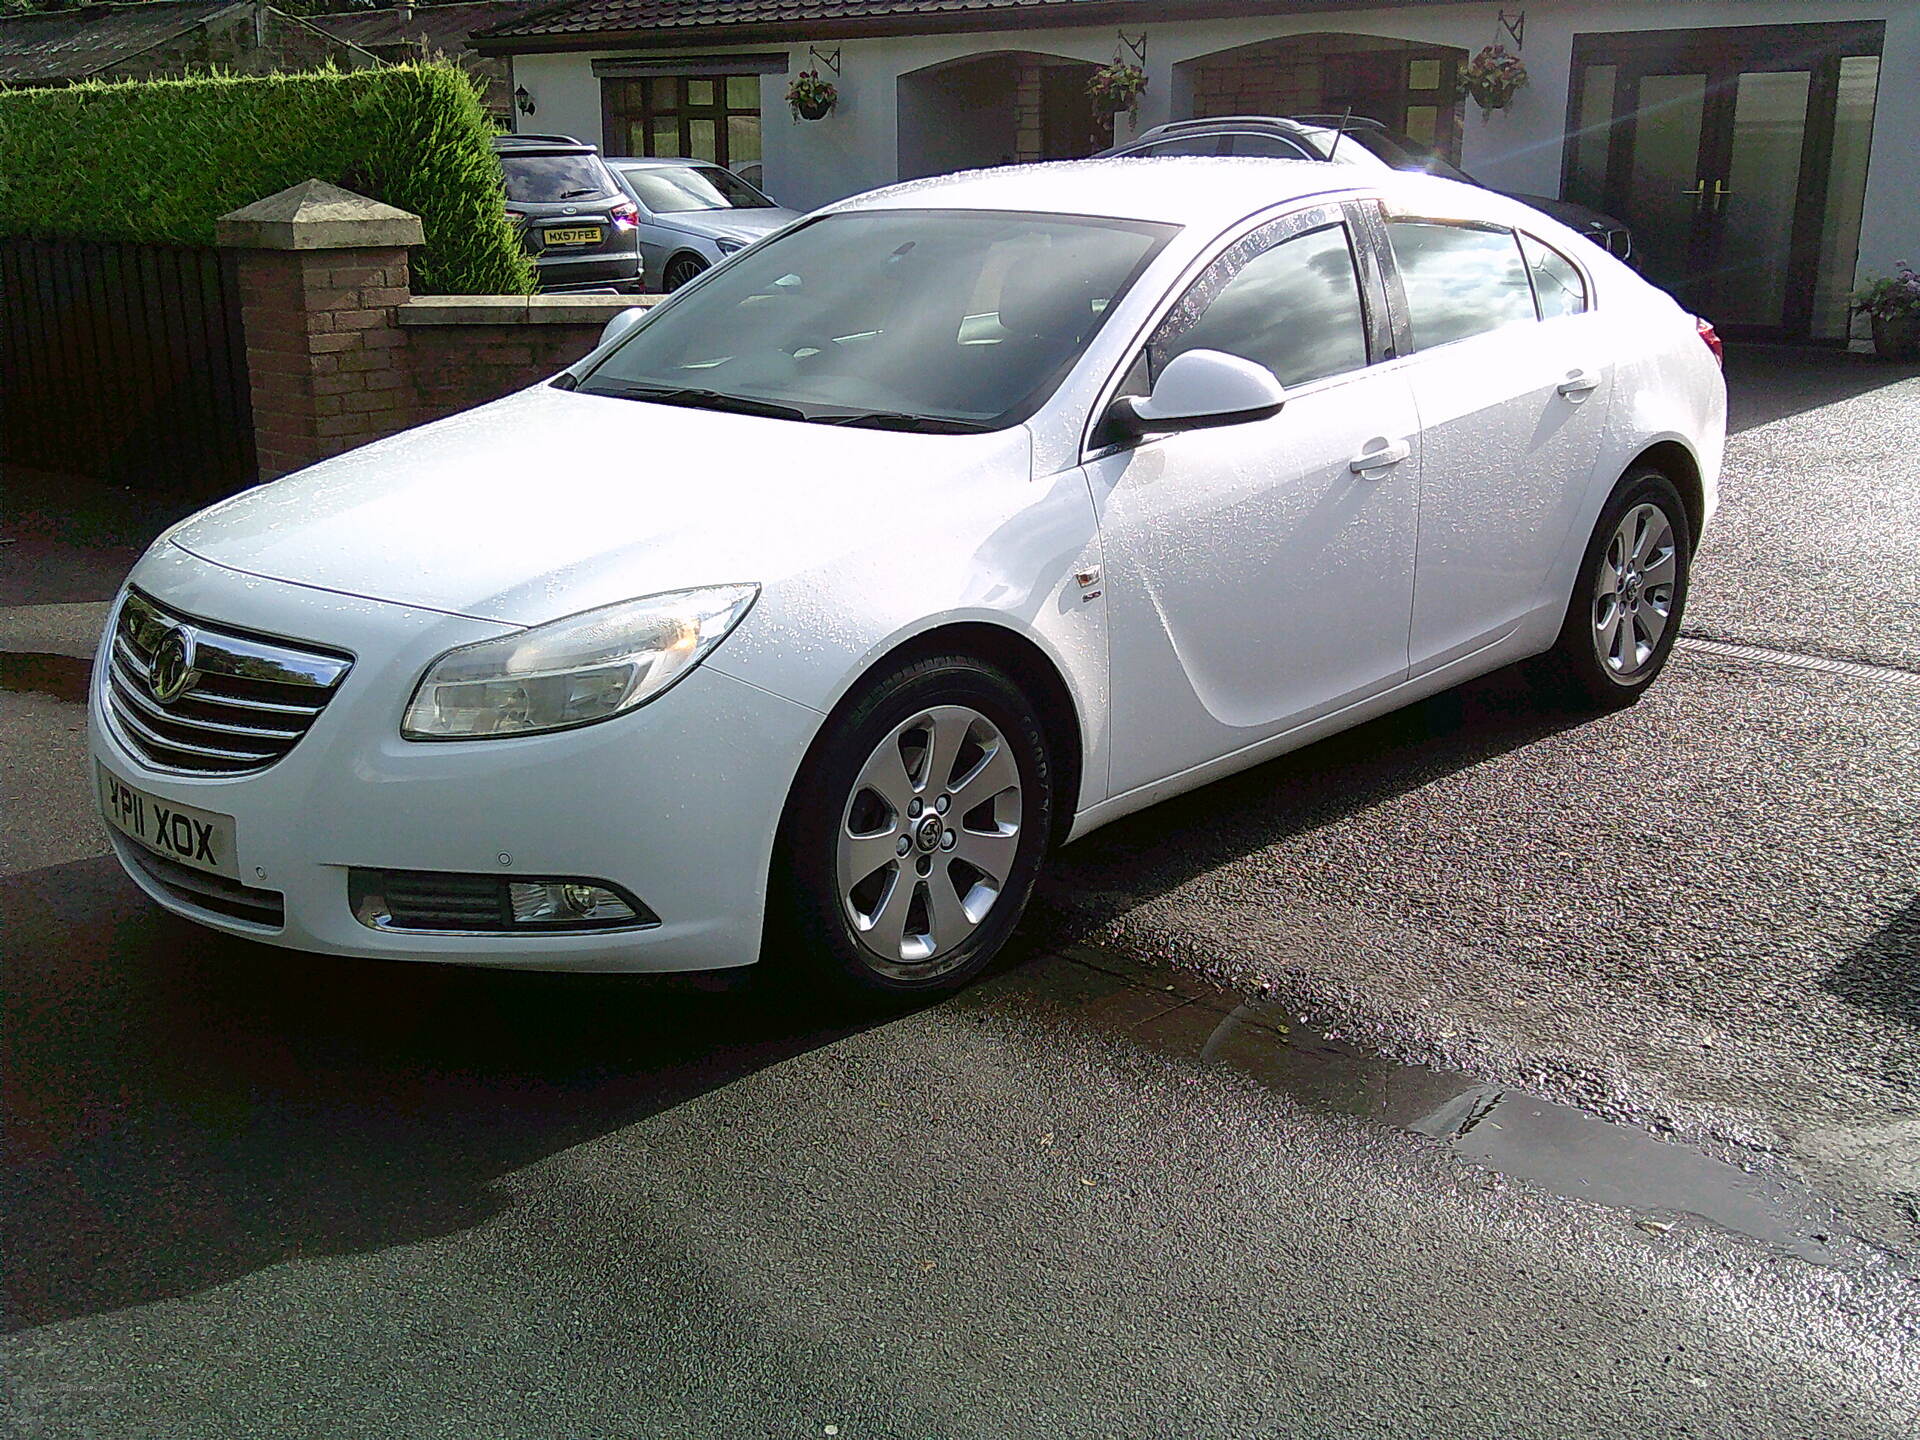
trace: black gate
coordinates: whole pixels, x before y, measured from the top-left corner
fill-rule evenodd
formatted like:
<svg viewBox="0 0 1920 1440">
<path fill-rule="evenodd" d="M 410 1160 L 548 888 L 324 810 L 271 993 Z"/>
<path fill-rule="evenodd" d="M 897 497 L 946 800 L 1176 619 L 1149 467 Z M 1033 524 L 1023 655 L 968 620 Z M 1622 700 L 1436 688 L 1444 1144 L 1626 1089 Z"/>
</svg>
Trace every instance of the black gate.
<svg viewBox="0 0 1920 1440">
<path fill-rule="evenodd" d="M 215 249 L 0 236 L 0 460 L 49 471 L 90 477 L 164 497 L 201 498 L 230 492 L 257 479 L 247 369 L 233 256 Z"/>
</svg>

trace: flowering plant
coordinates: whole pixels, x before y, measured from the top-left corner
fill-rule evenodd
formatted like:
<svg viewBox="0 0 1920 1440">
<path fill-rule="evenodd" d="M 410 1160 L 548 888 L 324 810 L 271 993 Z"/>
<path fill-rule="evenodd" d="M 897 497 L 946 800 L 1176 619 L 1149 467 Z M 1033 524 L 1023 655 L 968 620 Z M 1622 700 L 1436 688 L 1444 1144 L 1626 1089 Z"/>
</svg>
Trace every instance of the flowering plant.
<svg viewBox="0 0 1920 1440">
<path fill-rule="evenodd" d="M 1863 284 L 1852 294 L 1853 306 L 1859 312 L 1886 320 L 1891 320 L 1920 315 L 1920 277 L 1906 261 L 1899 261 L 1896 275 L 1878 277 Z"/>
<path fill-rule="evenodd" d="M 837 91 L 832 82 L 821 80 L 817 70 L 804 70 L 799 72 L 789 86 L 786 99 L 796 119 L 817 120 L 823 118 L 834 109 L 837 103 Z"/>
<path fill-rule="evenodd" d="M 1525 64 L 1518 56 L 1508 53 L 1502 45 L 1495 44 L 1484 47 L 1465 66 L 1460 77 L 1461 88 L 1486 113 L 1509 106 L 1518 90 L 1530 83 Z"/>
<path fill-rule="evenodd" d="M 1099 111 L 1113 115 L 1125 109 L 1137 120 L 1138 98 L 1147 86 L 1147 76 L 1140 67 L 1117 60 L 1095 71 L 1088 81 L 1088 93 Z"/>
</svg>

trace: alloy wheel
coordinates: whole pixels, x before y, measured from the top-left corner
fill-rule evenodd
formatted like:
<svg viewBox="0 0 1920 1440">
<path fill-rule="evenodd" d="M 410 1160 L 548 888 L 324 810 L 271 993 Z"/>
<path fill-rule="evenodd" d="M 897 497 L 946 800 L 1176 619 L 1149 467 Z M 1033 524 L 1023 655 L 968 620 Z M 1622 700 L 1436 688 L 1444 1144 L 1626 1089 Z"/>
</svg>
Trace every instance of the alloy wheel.
<svg viewBox="0 0 1920 1440">
<path fill-rule="evenodd" d="M 1617 680 L 1631 680 L 1653 660 L 1672 617 L 1678 573 L 1675 536 L 1671 521 L 1658 505 L 1643 503 L 1632 506 L 1623 516 L 1601 556 L 1593 594 L 1592 623 L 1594 650 L 1604 668 Z"/>
<path fill-rule="evenodd" d="M 839 819 L 836 870 L 842 908 L 872 970 L 896 979 L 926 979 L 963 964 L 965 943 L 985 920 L 1009 882 L 1021 844 L 1022 785 L 1014 752 L 995 723 L 970 706 L 950 704 L 925 709 L 899 724 L 874 748 L 855 778 Z"/>
</svg>

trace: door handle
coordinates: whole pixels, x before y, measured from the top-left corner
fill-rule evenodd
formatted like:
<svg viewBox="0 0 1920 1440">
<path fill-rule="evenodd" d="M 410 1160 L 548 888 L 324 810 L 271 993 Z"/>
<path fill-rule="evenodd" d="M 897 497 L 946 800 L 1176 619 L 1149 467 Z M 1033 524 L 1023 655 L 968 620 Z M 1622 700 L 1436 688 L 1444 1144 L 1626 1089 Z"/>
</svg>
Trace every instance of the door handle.
<svg viewBox="0 0 1920 1440">
<path fill-rule="evenodd" d="M 1583 371 L 1574 371 L 1569 373 L 1568 377 L 1556 386 L 1556 394 L 1565 397 L 1574 397 L 1586 394 L 1597 388 L 1600 382 L 1595 376 Z"/>
<path fill-rule="evenodd" d="M 1384 445 L 1378 449 L 1363 452 L 1350 460 L 1350 471 L 1363 476 L 1400 464 L 1405 461 L 1411 453 L 1409 445 L 1404 442 L 1392 442 Z"/>
</svg>

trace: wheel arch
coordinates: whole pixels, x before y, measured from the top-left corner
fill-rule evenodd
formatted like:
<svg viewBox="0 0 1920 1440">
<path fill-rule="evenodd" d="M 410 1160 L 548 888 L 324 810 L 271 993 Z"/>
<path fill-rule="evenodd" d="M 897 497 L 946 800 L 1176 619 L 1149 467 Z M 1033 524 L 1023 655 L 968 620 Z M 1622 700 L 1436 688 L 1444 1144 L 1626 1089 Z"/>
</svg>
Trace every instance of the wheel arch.
<svg viewBox="0 0 1920 1440">
<path fill-rule="evenodd" d="M 1036 707 L 1055 771 L 1055 803 L 1050 847 L 1063 843 L 1072 826 L 1084 777 L 1085 743 L 1079 706 L 1059 665 L 1037 641 L 1006 625 L 980 620 L 953 620 L 919 631 L 868 657 L 846 684 L 818 727 L 789 787 L 788 805 L 834 724 L 861 696 L 868 678 L 884 670 L 932 655 L 959 653 L 985 661 L 1005 670 Z"/>
<path fill-rule="evenodd" d="M 663 287 L 674 266 L 684 260 L 693 261 L 701 267 L 701 272 L 711 268 L 715 262 L 709 257 L 695 249 L 682 245 L 670 250 L 660 269 L 660 281 Z"/>
<path fill-rule="evenodd" d="M 1669 438 L 1657 442 L 1640 451 L 1623 472 L 1623 476 L 1642 468 L 1651 468 L 1666 476 L 1676 487 L 1687 510 L 1691 548 L 1697 552 L 1705 522 L 1705 490 L 1700 465 L 1691 450 L 1679 440 Z"/>
</svg>

